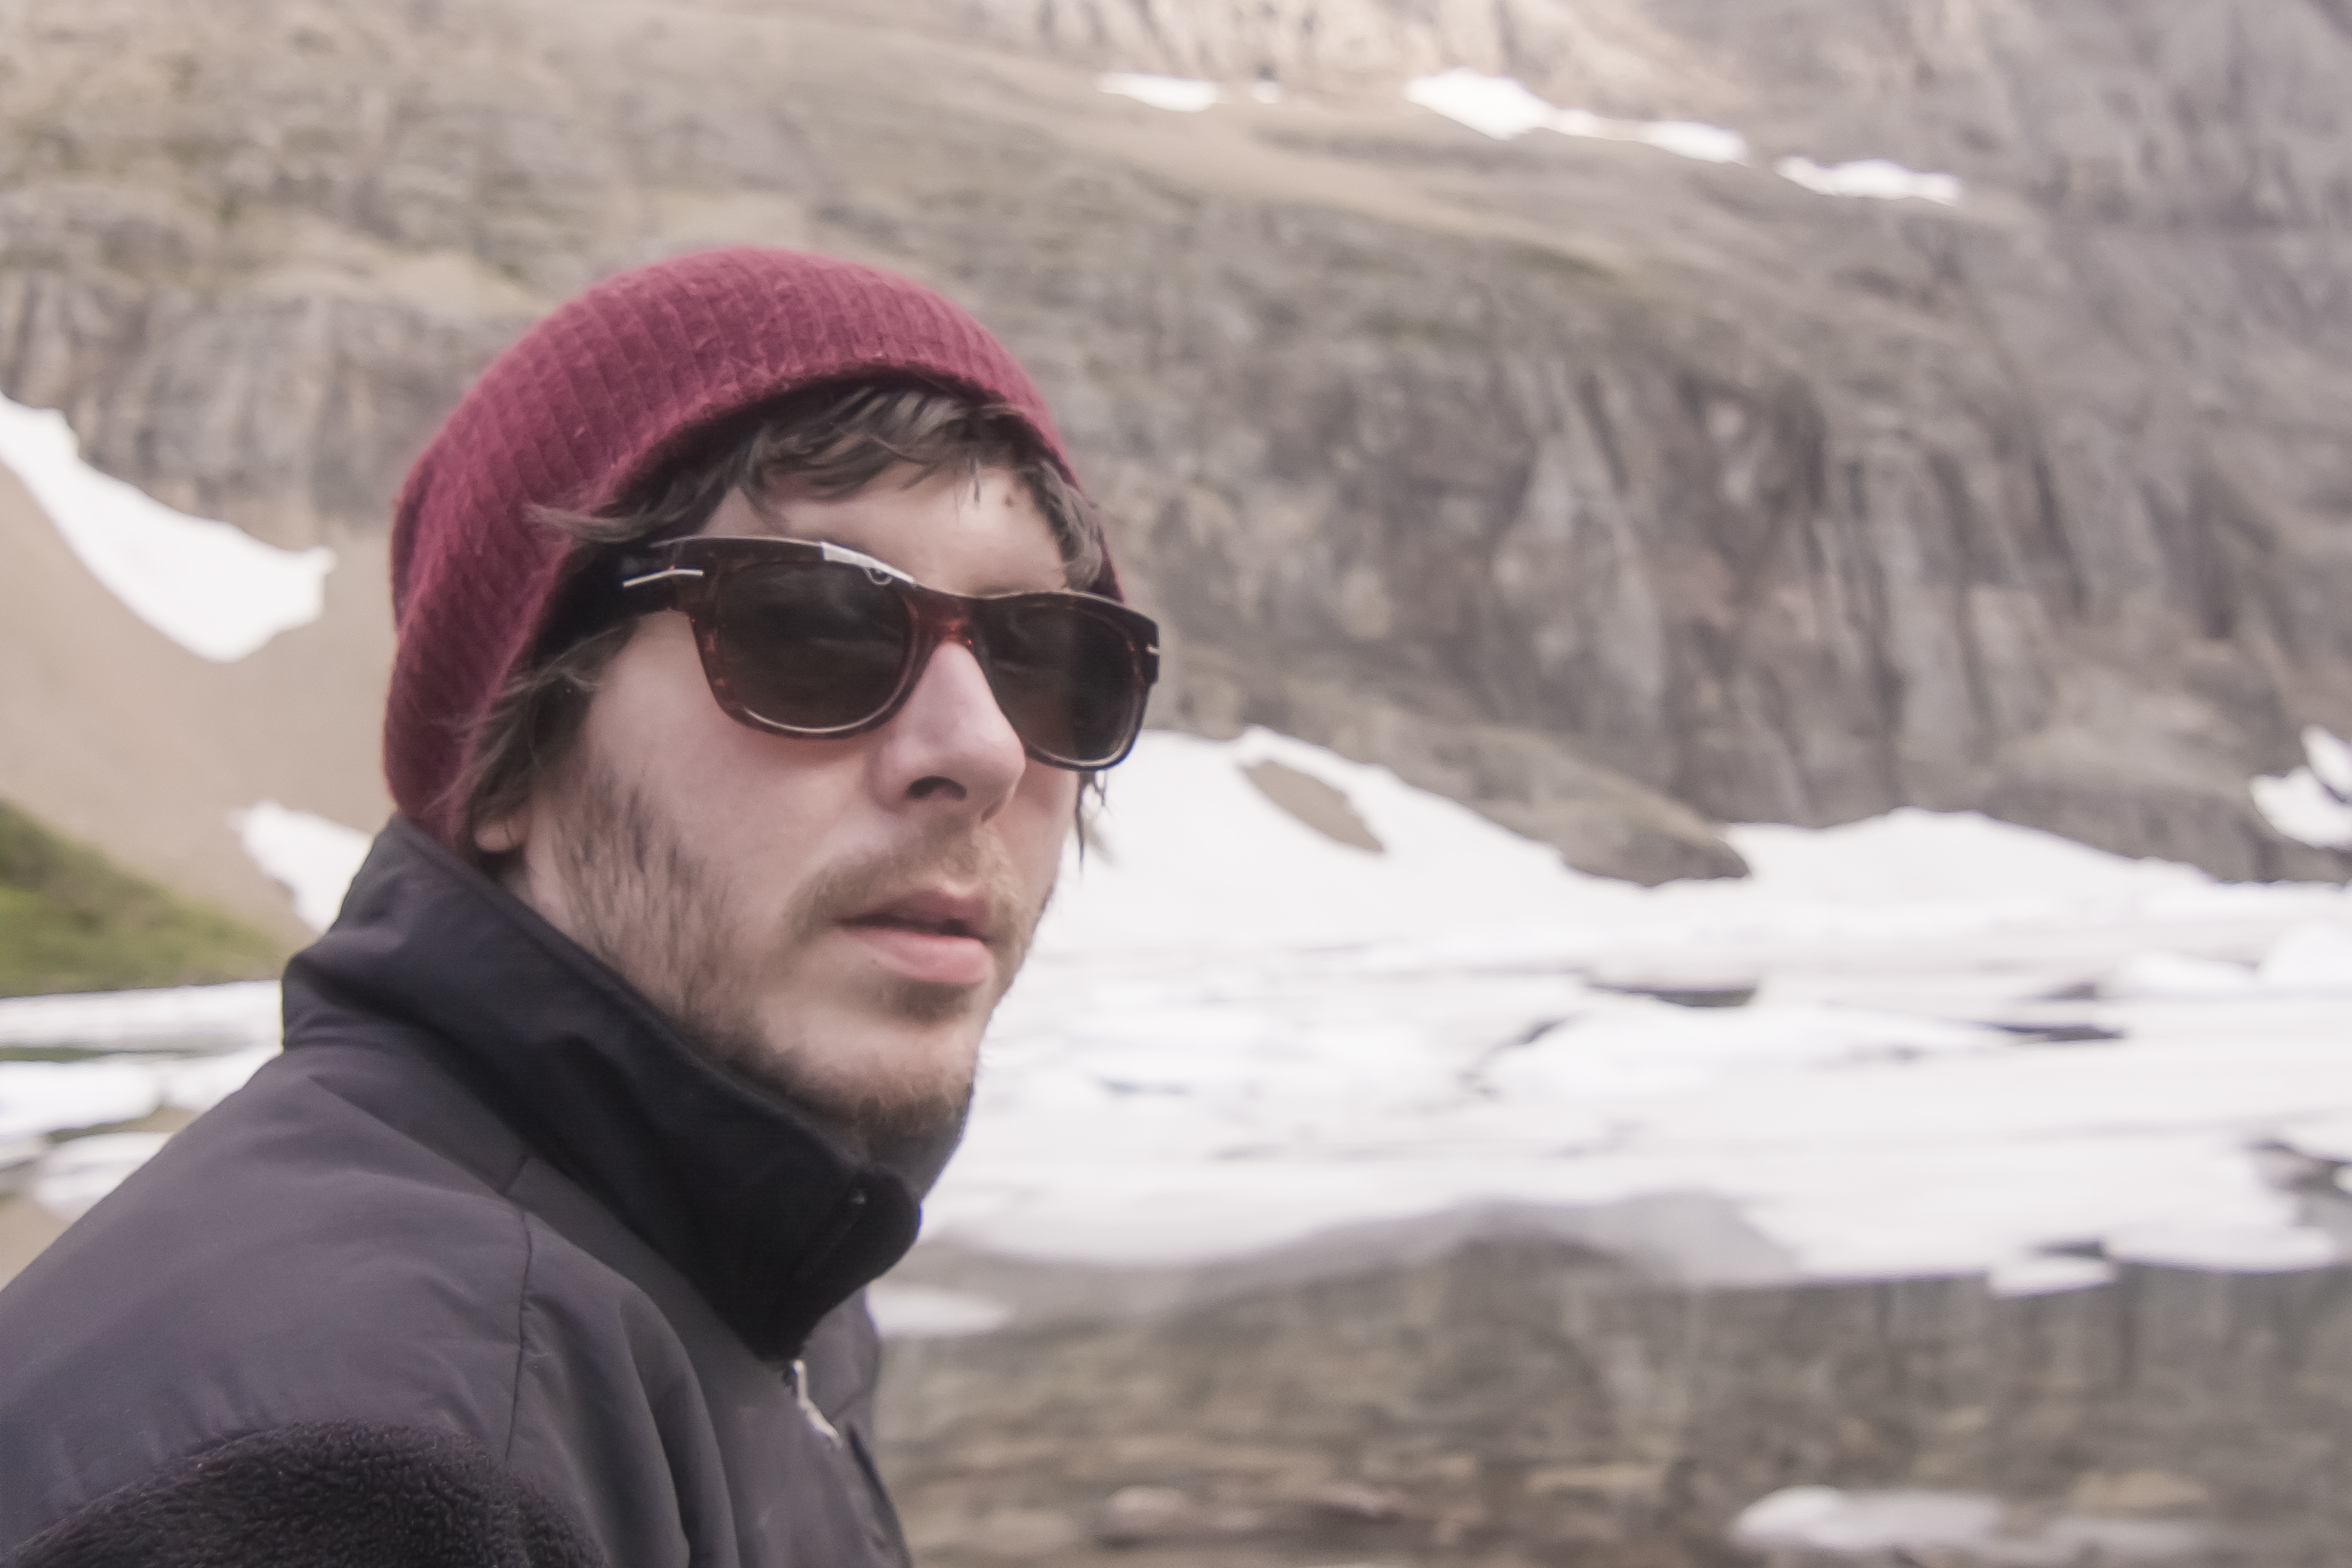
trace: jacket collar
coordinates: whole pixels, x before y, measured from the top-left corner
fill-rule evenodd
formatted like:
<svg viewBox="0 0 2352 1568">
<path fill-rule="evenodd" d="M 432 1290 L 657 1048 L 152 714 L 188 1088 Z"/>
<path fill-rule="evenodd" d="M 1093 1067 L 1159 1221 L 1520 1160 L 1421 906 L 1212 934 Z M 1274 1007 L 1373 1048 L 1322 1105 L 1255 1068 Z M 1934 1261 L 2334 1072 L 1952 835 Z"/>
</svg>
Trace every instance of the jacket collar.
<svg viewBox="0 0 2352 1568">
<path fill-rule="evenodd" d="M 687 1277 L 756 1352 L 772 1359 L 793 1356 L 820 1317 L 896 1263 L 913 1242 L 919 1219 L 915 1199 L 898 1175 L 853 1156 L 794 1107 L 758 1091 L 693 1053 L 635 990 L 507 891 L 399 816 L 377 838 L 331 931 L 291 961 L 286 975 L 287 1046 L 342 1033 L 325 1025 L 354 1012 L 412 1024 L 437 1040 L 436 1056 L 538 1152 L 596 1195 Z"/>
</svg>

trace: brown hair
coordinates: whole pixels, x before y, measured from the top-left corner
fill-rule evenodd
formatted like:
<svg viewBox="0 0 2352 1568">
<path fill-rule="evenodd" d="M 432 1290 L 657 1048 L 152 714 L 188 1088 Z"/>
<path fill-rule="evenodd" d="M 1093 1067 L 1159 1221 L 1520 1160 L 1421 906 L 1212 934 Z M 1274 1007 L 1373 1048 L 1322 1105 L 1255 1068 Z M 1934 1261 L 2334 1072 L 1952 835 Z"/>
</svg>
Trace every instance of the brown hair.
<svg viewBox="0 0 2352 1568">
<path fill-rule="evenodd" d="M 869 380 L 805 388 L 725 422 L 646 484 L 593 514 L 537 509 L 532 520 L 575 541 L 541 640 L 507 682 L 473 732 L 462 780 L 458 850 L 479 866 L 493 860 L 476 845 L 478 830 L 521 809 L 548 769 L 560 765 L 578 733 L 598 679 L 632 635 L 634 620 L 582 627 L 582 615 L 562 613 L 567 602 L 593 595 L 597 573 L 621 546 L 695 532 L 734 489 L 756 500 L 787 482 L 826 499 L 852 496 L 902 468 L 910 485 L 948 470 L 1003 470 L 1020 481 L 1053 531 L 1070 585 L 1094 583 L 1105 561 L 1101 524 L 1092 506 L 1051 457 L 1024 417 L 1008 405 L 978 403 L 929 383 Z"/>
</svg>

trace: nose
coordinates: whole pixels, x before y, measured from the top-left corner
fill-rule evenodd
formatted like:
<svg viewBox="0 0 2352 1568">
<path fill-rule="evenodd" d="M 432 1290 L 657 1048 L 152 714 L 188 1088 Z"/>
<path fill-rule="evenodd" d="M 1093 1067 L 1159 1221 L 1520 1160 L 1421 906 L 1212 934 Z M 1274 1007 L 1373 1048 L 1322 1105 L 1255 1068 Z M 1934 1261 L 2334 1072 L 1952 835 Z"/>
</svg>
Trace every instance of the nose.
<svg viewBox="0 0 2352 1568">
<path fill-rule="evenodd" d="M 880 744 L 875 756 L 876 784 L 887 805 L 911 803 L 985 821 L 1013 796 L 1029 763 L 1024 748 L 998 703 L 971 649 L 954 640 L 943 640 L 932 654 L 900 710 L 879 731 Z"/>
</svg>

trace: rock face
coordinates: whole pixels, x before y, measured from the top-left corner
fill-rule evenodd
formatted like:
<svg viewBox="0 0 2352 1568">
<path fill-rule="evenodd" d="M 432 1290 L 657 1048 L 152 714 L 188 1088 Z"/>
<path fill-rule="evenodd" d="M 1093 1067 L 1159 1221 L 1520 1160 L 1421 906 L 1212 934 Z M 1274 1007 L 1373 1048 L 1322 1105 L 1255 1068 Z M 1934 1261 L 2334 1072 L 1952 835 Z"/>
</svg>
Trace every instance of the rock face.
<svg viewBox="0 0 2352 1568">
<path fill-rule="evenodd" d="M 892 1344 L 883 1385 L 883 1464 L 920 1560 L 940 1568 L 1011 1560 L 1059 1565 L 1379 1562 L 1693 1568 L 1738 1562 L 1727 1532 L 1748 1505 L 1790 1485 L 1920 1490 L 2001 1500 L 2005 1534 L 1982 1552 L 1879 1552 L 1872 1563 L 2131 1562 L 2131 1551 L 2043 1550 L 2072 1531 L 2159 1543 L 2150 1556 L 2188 1563 L 2342 1562 L 2345 1391 L 2352 1365 L 2352 1274 L 2231 1276 L 2126 1267 L 2116 1284 L 2040 1298 L 1996 1299 L 1976 1279 L 1707 1289 L 1658 1285 L 1607 1254 L 1559 1243 L 1494 1237 L 1426 1261 L 1290 1285 L 1179 1311 Z M 1772 1562 L 1838 1562 L 1790 1551 Z"/>
<path fill-rule="evenodd" d="M 2123 13 L 2039 3 L 1701 5 L 1695 0 L 1226 5 L 912 0 L 864 9 L 499 0 L 467 7 L 234 0 L 193 15 L 153 0 L 27 0 L 11 10 L 0 112 L 0 391 L 68 410 L 96 459 L 166 498 L 283 541 L 379 530 L 399 471 L 467 377 L 535 313 L 598 275 L 651 256 L 726 240 L 807 245 L 898 267 L 966 300 L 1038 371 L 1173 649 L 1158 721 L 1217 732 L 1265 721 L 1449 792 L 1593 868 L 1650 879 L 1739 869 L 1709 820 L 1843 821 L 1901 804 L 1987 810 L 2121 851 L 2189 858 L 2228 876 L 2344 875 L 2344 858 L 2282 840 L 2251 809 L 2244 781 L 2294 764 L 2304 722 L 2352 731 L 2352 20 L 2336 5 L 2189 0 Z M 1746 166 L 1544 132 L 1499 144 L 1402 102 L 1407 75 L 1459 65 L 1515 73 L 1556 101 L 1617 116 L 1720 122 L 1751 140 Z M 1966 182 L 1959 207 L 1822 197 L 1770 172 L 1781 155 L 1892 158 Z M 1102 67 L 1208 74 L 1237 100 L 1191 117 L 1097 93 Z"/>
</svg>

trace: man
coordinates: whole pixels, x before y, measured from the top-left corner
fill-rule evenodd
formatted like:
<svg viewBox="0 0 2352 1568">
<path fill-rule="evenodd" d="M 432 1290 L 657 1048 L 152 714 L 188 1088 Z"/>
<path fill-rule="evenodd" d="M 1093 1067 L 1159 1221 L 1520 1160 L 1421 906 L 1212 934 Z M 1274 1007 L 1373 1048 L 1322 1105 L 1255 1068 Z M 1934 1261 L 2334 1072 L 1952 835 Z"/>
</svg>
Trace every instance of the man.
<svg viewBox="0 0 2352 1568">
<path fill-rule="evenodd" d="M 288 969 L 286 1052 L 100 1204 L 0 1295 L 0 1555 L 14 1563 L 834 1564 L 905 1561 L 866 1427 L 877 1351 L 859 1292 L 912 1243 L 919 1202 L 959 1137 L 981 1033 L 1045 903 L 1086 778 L 1126 753 L 1157 666 L 1152 625 L 1126 608 L 1035 389 L 985 331 L 933 293 L 871 268 L 786 252 L 733 249 L 625 273 L 555 312 L 488 369 L 419 460 L 401 498 L 392 557 L 399 644 L 386 721 L 386 768 L 397 805 L 331 931 Z"/>
</svg>

